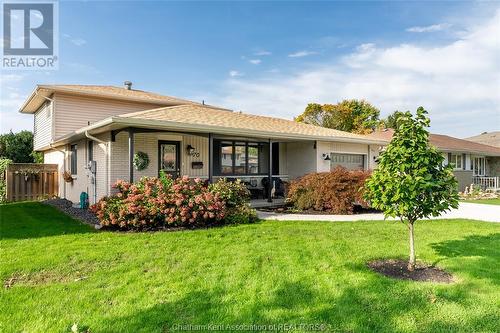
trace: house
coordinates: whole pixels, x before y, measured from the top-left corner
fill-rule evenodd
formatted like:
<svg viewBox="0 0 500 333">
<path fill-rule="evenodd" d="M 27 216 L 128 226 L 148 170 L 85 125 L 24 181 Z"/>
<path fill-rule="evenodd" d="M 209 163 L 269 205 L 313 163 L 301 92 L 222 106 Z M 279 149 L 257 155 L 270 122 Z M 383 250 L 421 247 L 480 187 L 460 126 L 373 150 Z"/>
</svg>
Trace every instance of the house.
<svg viewBox="0 0 500 333">
<path fill-rule="evenodd" d="M 499 190 L 500 162 L 500 147 L 495 147 L 467 140 L 455 138 L 450 136 L 437 134 L 430 134 L 428 141 L 444 154 L 445 163 L 453 165 L 454 172 L 459 184 L 459 190 L 462 191 L 472 183 L 487 189 Z M 394 129 L 384 129 L 386 130 L 377 131 L 367 135 L 369 138 L 390 141 L 394 133 Z"/>
<path fill-rule="evenodd" d="M 500 148 L 500 131 L 495 131 L 493 132 L 483 132 L 482 134 L 475 136 L 464 139 L 466 140 L 483 144 L 493 146 Z"/>
<path fill-rule="evenodd" d="M 329 129 L 282 119 L 255 115 L 220 108 L 173 97 L 132 89 L 130 81 L 123 87 L 84 85 L 38 85 L 20 108 L 20 113 L 34 114 L 34 149 L 44 153 L 45 163 L 53 163 L 59 166 L 60 181 L 59 196 L 77 203 L 82 192 L 88 193 L 91 203 L 113 192 L 112 185 L 119 179 L 136 181 L 145 176 L 157 176 L 161 169 L 173 176 L 185 175 L 213 181 L 221 177 L 239 177 L 255 188 L 262 187 L 262 179 L 276 177 L 289 180 L 311 172 L 327 171 L 339 165 L 353 169 L 370 169 L 375 167 L 375 160 L 382 146 L 387 144 L 386 140 Z M 132 161 L 139 151 L 148 157 L 149 162 L 144 169 L 138 170 Z M 73 182 L 65 182 L 62 177 L 64 170 L 72 174 Z"/>
</svg>

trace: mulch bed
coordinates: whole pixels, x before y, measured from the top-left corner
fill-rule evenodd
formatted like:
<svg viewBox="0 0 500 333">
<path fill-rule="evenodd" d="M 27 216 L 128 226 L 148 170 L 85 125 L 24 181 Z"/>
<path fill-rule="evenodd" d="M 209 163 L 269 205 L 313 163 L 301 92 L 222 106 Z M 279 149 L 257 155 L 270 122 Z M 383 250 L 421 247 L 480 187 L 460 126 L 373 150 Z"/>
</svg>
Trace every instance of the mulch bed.
<svg viewBox="0 0 500 333">
<path fill-rule="evenodd" d="M 286 206 L 279 207 L 267 207 L 257 208 L 257 210 L 267 212 L 283 214 L 293 214 L 314 215 L 339 215 L 326 211 L 319 211 L 311 209 L 309 210 L 297 210 L 292 207 Z M 379 213 L 381 212 L 374 209 L 369 208 L 365 208 L 355 205 L 353 212 L 354 215 L 359 214 L 370 214 Z"/>
<path fill-rule="evenodd" d="M 68 200 L 64 199 L 50 199 L 42 202 L 45 204 L 50 205 L 60 210 L 70 216 L 84 223 L 95 227 L 99 225 L 99 221 L 94 213 L 87 209 L 76 208 L 72 206 L 72 202 Z"/>
<path fill-rule="evenodd" d="M 378 260 L 370 262 L 367 264 L 370 269 L 386 276 L 398 279 L 430 282 L 451 283 L 453 282 L 453 276 L 447 272 L 437 267 L 426 265 L 418 262 L 414 271 L 409 271 L 407 267 L 408 262 L 404 260 L 394 259 L 387 259 L 385 260 Z"/>
</svg>

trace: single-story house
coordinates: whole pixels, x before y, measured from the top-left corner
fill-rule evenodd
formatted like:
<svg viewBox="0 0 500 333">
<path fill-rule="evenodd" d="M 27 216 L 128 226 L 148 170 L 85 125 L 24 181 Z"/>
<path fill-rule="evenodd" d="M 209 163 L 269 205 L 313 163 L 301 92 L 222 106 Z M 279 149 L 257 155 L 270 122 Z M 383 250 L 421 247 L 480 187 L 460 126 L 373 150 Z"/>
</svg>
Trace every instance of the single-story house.
<svg viewBox="0 0 500 333">
<path fill-rule="evenodd" d="M 428 141 L 444 154 L 445 163 L 451 164 L 454 169 L 454 173 L 459 183 L 459 190 L 462 191 L 471 184 L 477 185 L 487 189 L 500 190 L 499 184 L 500 168 L 500 148 L 450 136 L 437 134 L 430 134 Z M 390 141 L 394 132 L 391 128 L 379 131 L 375 131 L 367 136 L 371 138 Z"/>
<path fill-rule="evenodd" d="M 119 179 L 136 181 L 145 176 L 157 176 L 161 169 L 174 176 L 184 175 L 202 178 L 212 181 L 220 177 L 241 178 L 256 188 L 262 187 L 264 177 L 274 182 L 273 176 L 288 181 L 311 172 L 327 171 L 339 165 L 353 169 L 371 169 L 376 166 L 375 161 L 382 146 L 387 144 L 386 140 L 300 123 L 284 119 L 249 114 L 216 107 L 168 96 L 132 89 L 129 82 L 125 87 L 82 85 L 38 85 L 20 109 L 20 113 L 34 114 L 34 149 L 44 153 L 45 162 L 59 165 L 59 196 L 77 203 L 82 192 L 88 193 L 91 203 L 113 192 L 112 185 Z M 132 161 L 139 151 L 148 157 L 149 162 L 145 168 L 138 170 Z M 65 182 L 62 175 L 66 171 L 71 174 L 73 182 Z"/>
<path fill-rule="evenodd" d="M 484 132 L 479 135 L 474 136 L 466 138 L 464 139 L 466 140 L 496 147 L 500 148 L 500 131 L 495 131 L 491 132 Z M 500 126 L 500 123 L 497 124 Z"/>
</svg>

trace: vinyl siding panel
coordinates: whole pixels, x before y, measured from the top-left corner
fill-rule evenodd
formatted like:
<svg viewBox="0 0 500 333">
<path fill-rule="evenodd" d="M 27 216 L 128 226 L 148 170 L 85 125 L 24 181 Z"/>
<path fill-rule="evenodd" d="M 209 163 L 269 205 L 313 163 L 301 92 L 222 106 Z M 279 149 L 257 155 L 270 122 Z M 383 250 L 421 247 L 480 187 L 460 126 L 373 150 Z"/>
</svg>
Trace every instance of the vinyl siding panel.
<svg viewBox="0 0 500 333">
<path fill-rule="evenodd" d="M 134 136 L 134 152 L 142 151 L 148 155 L 149 159 L 149 164 L 147 168 L 140 171 L 134 170 L 134 182 L 145 176 L 158 176 L 158 140 L 171 141 L 180 141 L 181 169 L 181 174 L 191 177 L 208 178 L 208 138 L 200 136 L 185 134 L 153 133 L 136 133 Z M 111 142 L 111 184 L 120 179 L 129 180 L 128 140 L 128 132 L 121 132 L 116 135 L 115 142 Z M 186 150 L 187 144 L 195 147 L 197 153 L 199 153 L 199 157 L 189 156 Z M 192 169 L 191 163 L 196 161 L 203 162 L 203 169 Z"/>
<path fill-rule="evenodd" d="M 34 115 L 34 150 L 37 150 L 47 146 L 51 143 L 52 139 L 52 126 L 53 114 L 51 104 L 50 102 L 46 102 Z"/>
<path fill-rule="evenodd" d="M 55 99 L 54 126 L 55 138 L 59 138 L 80 128 L 112 116 L 127 113 L 157 108 L 161 105 L 116 100 L 91 97 L 86 97 L 56 93 L 53 98 Z"/>
</svg>

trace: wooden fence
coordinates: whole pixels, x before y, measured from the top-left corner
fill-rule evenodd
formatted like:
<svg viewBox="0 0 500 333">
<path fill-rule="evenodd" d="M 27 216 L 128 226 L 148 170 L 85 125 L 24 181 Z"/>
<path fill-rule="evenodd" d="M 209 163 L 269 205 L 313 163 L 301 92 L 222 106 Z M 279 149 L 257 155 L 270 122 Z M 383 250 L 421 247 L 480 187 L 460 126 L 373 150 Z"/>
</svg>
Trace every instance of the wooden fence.
<svg viewBox="0 0 500 333">
<path fill-rule="evenodd" d="M 53 197 L 58 195 L 58 164 L 42 164 L 20 163 L 13 163 L 8 166 L 3 176 L 6 182 L 6 197 L 7 201 L 21 201 L 38 200 L 49 197 Z"/>
</svg>

